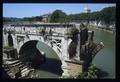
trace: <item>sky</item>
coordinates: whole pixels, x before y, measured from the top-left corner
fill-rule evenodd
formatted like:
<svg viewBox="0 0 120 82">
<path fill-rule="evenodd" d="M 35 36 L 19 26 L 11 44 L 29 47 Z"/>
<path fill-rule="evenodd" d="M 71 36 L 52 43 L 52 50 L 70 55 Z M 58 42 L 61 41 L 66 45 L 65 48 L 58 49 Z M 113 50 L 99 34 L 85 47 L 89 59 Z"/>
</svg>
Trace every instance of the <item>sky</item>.
<svg viewBox="0 0 120 82">
<path fill-rule="evenodd" d="M 3 4 L 3 16 L 6 17 L 14 17 L 21 18 L 26 17 L 39 16 L 45 14 L 51 13 L 55 10 L 57 9 L 61 10 L 67 14 L 72 14 L 81 13 L 83 12 L 85 7 L 89 7 L 90 8 L 92 12 L 97 11 L 99 11 L 105 7 L 112 6 L 116 6 L 116 4 L 109 4 L 111 3 L 103 4 L 97 4 L 99 3 L 91 4 L 82 4 L 84 3 L 80 4 L 76 3 L 72 4 L 67 3 L 69 4 L 64 3 L 66 4 L 61 3 L 63 4 L 55 4 L 57 3 L 51 4 L 53 3 L 45 4 L 44 3 L 38 4 L 29 4 L 31 3 L 27 4 L 12 4 L 8 3 L 10 4 Z"/>
</svg>

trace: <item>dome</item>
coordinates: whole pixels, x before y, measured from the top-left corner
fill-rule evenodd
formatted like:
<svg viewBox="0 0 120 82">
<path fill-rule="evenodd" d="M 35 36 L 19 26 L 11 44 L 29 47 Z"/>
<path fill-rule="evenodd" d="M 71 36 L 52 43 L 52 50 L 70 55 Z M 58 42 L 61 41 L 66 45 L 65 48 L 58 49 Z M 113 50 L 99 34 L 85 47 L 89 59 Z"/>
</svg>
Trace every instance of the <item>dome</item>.
<svg viewBox="0 0 120 82">
<path fill-rule="evenodd" d="M 87 6 L 86 8 L 85 6 L 84 10 L 88 10 Z"/>
<path fill-rule="evenodd" d="M 85 13 L 87 13 L 91 12 L 91 9 L 87 7 L 84 8 Z"/>
</svg>

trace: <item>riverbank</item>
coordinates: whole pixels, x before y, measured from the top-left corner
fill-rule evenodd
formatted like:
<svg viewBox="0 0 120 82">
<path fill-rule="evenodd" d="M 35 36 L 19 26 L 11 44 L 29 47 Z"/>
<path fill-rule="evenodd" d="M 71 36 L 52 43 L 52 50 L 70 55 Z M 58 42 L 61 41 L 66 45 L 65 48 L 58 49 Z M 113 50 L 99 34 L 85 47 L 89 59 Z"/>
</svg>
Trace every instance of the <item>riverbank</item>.
<svg viewBox="0 0 120 82">
<path fill-rule="evenodd" d="M 96 26 L 88 26 L 89 28 L 101 30 L 107 32 L 114 34 L 116 32 L 113 30 L 108 30 L 104 28 L 99 28 Z"/>
<path fill-rule="evenodd" d="M 96 64 L 97 68 L 102 69 L 100 70 L 104 73 L 101 74 L 101 78 L 113 78 L 114 77 L 115 79 L 115 56 L 116 58 L 115 53 L 115 49 L 116 51 L 115 44 L 115 34 L 114 34 L 104 31 L 96 29 L 91 28 L 89 29 L 94 31 L 94 40 L 96 43 L 102 41 L 103 42 L 105 46 L 104 47 L 101 51 L 99 51 L 95 57 L 92 62 L 94 64 Z"/>
<path fill-rule="evenodd" d="M 59 78 L 63 79 L 70 79 L 68 78 L 73 79 L 98 79 L 99 77 L 99 72 L 100 72 L 97 68 L 95 64 L 91 64 L 88 68 L 88 71 L 82 72 L 78 71 L 77 74 L 74 75 L 72 73 L 74 72 L 70 73 L 73 75 L 68 76 L 63 76 Z M 79 69 L 78 67 L 77 70 Z M 74 67 L 73 66 L 73 68 L 74 68 Z"/>
</svg>

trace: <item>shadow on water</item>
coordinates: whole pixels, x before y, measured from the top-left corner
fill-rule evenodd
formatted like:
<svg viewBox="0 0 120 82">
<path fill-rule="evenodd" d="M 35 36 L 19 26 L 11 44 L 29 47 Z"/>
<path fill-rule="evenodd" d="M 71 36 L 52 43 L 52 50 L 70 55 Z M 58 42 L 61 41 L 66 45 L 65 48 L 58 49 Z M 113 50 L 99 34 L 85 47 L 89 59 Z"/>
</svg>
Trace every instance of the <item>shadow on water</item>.
<svg viewBox="0 0 120 82">
<path fill-rule="evenodd" d="M 100 79 L 104 77 L 106 77 L 110 74 L 106 72 L 98 68 L 97 67 L 98 72 L 98 76 Z"/>
<path fill-rule="evenodd" d="M 46 58 L 46 60 L 43 64 L 36 68 L 37 70 L 49 72 L 57 75 L 61 76 L 63 72 L 61 66 L 62 65 L 61 61 L 53 58 Z"/>
</svg>

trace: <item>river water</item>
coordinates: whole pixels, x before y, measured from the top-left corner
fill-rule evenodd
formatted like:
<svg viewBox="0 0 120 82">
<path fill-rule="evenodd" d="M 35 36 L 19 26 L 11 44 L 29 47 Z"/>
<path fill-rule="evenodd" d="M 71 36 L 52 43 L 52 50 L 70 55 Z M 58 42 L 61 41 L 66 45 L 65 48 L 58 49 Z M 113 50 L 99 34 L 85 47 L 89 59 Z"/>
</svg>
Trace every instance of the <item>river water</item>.
<svg viewBox="0 0 120 82">
<path fill-rule="evenodd" d="M 92 30 L 95 32 L 94 35 L 94 42 L 100 43 L 98 42 L 103 42 L 105 46 L 101 51 L 99 51 L 95 57 L 92 62 L 94 64 L 96 64 L 97 68 L 99 68 L 101 71 L 101 78 L 115 78 L 115 35 L 111 33 L 96 29 L 89 29 Z M 48 46 L 48 45 L 41 42 L 38 42 L 37 47 L 40 50 L 44 51 L 46 53 L 46 57 L 47 57 L 46 61 L 42 66 L 41 64 L 39 72 L 40 74 L 40 78 L 59 78 L 57 77 L 61 76 L 62 72 L 60 59 L 59 58 L 53 49 Z"/>
<path fill-rule="evenodd" d="M 36 46 L 39 50 L 45 52 L 46 58 L 46 62 L 39 66 L 41 67 L 39 68 L 38 73 L 40 74 L 40 78 L 59 78 L 62 74 L 63 70 L 62 72 L 61 66 L 62 64 L 58 56 L 54 50 L 46 44 L 40 41 L 39 41 Z"/>
<path fill-rule="evenodd" d="M 95 32 L 94 35 L 94 41 L 98 43 L 98 42 L 102 41 L 104 44 L 104 48 L 100 51 L 99 51 L 93 60 L 93 62 L 91 63 L 96 64 L 97 68 L 99 68 L 102 72 L 101 71 L 102 75 L 101 73 L 101 78 L 115 78 L 115 34 L 114 34 L 104 31 L 96 29 L 90 29 L 93 30 Z"/>
</svg>

